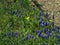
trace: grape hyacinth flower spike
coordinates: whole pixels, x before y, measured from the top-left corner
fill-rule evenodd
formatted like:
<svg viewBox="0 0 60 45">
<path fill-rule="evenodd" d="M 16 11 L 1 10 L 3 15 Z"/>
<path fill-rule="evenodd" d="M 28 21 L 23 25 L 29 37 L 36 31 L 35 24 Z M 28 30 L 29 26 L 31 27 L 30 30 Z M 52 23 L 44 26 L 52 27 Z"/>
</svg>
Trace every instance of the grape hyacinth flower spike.
<svg viewBox="0 0 60 45">
<path fill-rule="evenodd" d="M 54 20 L 52 23 L 52 26 L 54 26 Z"/>
<path fill-rule="evenodd" d="M 15 31 L 13 35 L 15 36 L 13 37 L 18 37 L 18 33 L 16 32 Z"/>
<path fill-rule="evenodd" d="M 9 32 L 8 35 L 9 36 L 13 36 L 13 32 Z"/>
<path fill-rule="evenodd" d="M 47 26 L 48 26 L 48 22 L 45 22 L 44 25 Z"/>
<path fill-rule="evenodd" d="M 53 14 L 52 19 L 54 19 L 54 15 Z"/>
<path fill-rule="evenodd" d="M 13 11 L 12 9 L 11 14 L 14 15 L 15 13 L 14 9 Z"/>
<path fill-rule="evenodd" d="M 43 14 L 43 12 L 39 12 L 39 16 L 42 16 Z"/>
<path fill-rule="evenodd" d="M 25 36 L 25 40 L 28 40 L 29 37 L 27 33 Z"/>
<path fill-rule="evenodd" d="M 54 32 L 58 32 L 58 29 L 56 27 L 52 27 L 52 29 Z"/>
<path fill-rule="evenodd" d="M 49 14 L 47 12 L 45 16 L 48 20 L 48 18 Z"/>
<path fill-rule="evenodd" d="M 43 20 L 41 18 L 38 22 L 38 26 L 40 26 L 40 24 L 41 24 Z"/>
<path fill-rule="evenodd" d="M 3 36 L 6 37 L 7 35 L 6 31 L 5 33 L 4 31 Z"/>
</svg>

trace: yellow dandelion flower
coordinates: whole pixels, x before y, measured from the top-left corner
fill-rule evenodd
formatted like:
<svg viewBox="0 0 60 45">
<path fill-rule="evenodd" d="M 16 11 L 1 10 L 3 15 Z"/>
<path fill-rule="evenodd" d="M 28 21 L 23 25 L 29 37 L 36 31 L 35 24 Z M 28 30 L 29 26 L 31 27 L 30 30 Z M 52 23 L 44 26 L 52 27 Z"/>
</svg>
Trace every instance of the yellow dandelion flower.
<svg viewBox="0 0 60 45">
<path fill-rule="evenodd" d="M 51 20 L 53 19 L 49 20 L 51 22 L 54 20 Z"/>
<path fill-rule="evenodd" d="M 26 20 L 29 20 L 30 17 L 26 17 Z"/>
</svg>

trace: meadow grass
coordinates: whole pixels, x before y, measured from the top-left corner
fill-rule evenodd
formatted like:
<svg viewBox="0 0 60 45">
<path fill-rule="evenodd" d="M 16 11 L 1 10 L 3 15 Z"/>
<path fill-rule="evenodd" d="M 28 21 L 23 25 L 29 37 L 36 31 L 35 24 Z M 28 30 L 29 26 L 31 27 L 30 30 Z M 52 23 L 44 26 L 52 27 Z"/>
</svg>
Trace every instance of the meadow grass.
<svg viewBox="0 0 60 45">
<path fill-rule="evenodd" d="M 29 1 L 27 0 L 18 0 L 14 3 L 13 1 L 11 4 L 9 4 L 5 1 L 7 3 L 3 3 L 3 5 L 1 0 L 0 5 L 0 45 L 55 45 L 59 44 L 58 45 L 60 44 L 59 42 L 60 42 L 59 40 L 57 41 L 58 37 L 60 40 L 60 35 L 59 37 L 60 31 L 59 32 L 60 29 L 53 29 L 53 30 L 50 28 L 55 27 L 57 26 L 52 26 L 52 23 L 50 22 L 54 22 L 49 19 L 47 19 L 47 18 L 44 14 L 40 14 L 41 10 L 39 10 L 36 6 L 34 7 L 31 6 Z M 44 29 L 46 28 L 51 32 L 46 33 L 48 32 L 44 33 Z M 41 19 L 43 19 L 43 22 L 40 26 L 40 22 L 37 22 Z M 50 34 L 48 38 L 44 37 L 43 36 L 47 35 Z M 44 26 L 45 22 L 49 23 L 46 25 L 48 26 Z M 42 29 L 41 36 L 40 34 L 39 30 L 40 32 Z M 37 35 L 36 33 L 35 30 L 36 31 L 38 31 Z M 56 40 L 58 43 L 56 44 Z M 53 38 L 51 37 L 54 36 Z M 43 16 L 40 16 L 41 15 Z"/>
</svg>

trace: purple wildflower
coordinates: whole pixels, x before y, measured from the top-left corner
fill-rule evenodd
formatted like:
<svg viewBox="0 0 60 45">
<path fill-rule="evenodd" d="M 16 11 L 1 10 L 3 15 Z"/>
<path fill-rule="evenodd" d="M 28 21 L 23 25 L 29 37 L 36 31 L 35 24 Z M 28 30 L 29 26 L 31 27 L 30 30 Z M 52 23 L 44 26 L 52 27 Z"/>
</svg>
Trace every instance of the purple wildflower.
<svg viewBox="0 0 60 45">
<path fill-rule="evenodd" d="M 46 33 L 48 37 L 50 36 L 50 32 L 49 29 Z"/>
<path fill-rule="evenodd" d="M 41 34 L 42 39 L 43 38 L 49 38 L 50 34 L 50 31 L 47 31 L 45 34 L 47 35 Z"/>
<path fill-rule="evenodd" d="M 35 30 L 36 35 L 37 34 L 42 32 L 42 30 Z"/>
<path fill-rule="evenodd" d="M 54 15 L 53 14 L 52 19 L 54 19 Z"/>
<path fill-rule="evenodd" d="M 14 9 L 13 11 L 12 9 L 11 14 L 14 15 L 15 13 Z"/>
<path fill-rule="evenodd" d="M 47 19 L 49 15 L 47 14 L 49 13 L 46 13 L 46 17 Z"/>
<path fill-rule="evenodd" d="M 38 37 L 40 37 L 42 35 L 39 33 L 37 33 Z"/>
<path fill-rule="evenodd" d="M 54 27 L 52 27 L 52 29 L 54 32 L 58 32 L 58 29 Z"/>
<path fill-rule="evenodd" d="M 54 22 L 52 22 L 52 26 L 54 26 Z"/>
<path fill-rule="evenodd" d="M 9 36 L 13 36 L 13 32 L 9 32 L 8 35 Z"/>
<path fill-rule="evenodd" d="M 15 11 L 14 10 L 10 10 L 9 12 L 8 10 L 8 14 L 10 14 L 14 15 L 15 13 Z"/>
<path fill-rule="evenodd" d="M 43 20 L 41 18 L 38 22 L 38 26 L 40 26 L 40 24 L 41 24 Z"/>
<path fill-rule="evenodd" d="M 16 16 L 18 17 L 20 14 L 17 13 Z"/>
<path fill-rule="evenodd" d="M 47 35 L 41 35 L 41 37 L 45 39 L 49 38 L 49 36 Z"/>
<path fill-rule="evenodd" d="M 48 22 L 45 22 L 45 26 L 48 26 Z"/>
<path fill-rule="evenodd" d="M 50 14 L 46 13 L 46 17 L 50 16 L 48 15 Z"/>
<path fill-rule="evenodd" d="M 43 14 L 43 12 L 39 12 L 39 16 L 42 16 Z"/>
<path fill-rule="evenodd" d="M 42 32 L 42 30 L 36 30 L 35 32 L 38 36 L 39 38 Z"/>
<path fill-rule="evenodd" d="M 38 31 L 41 33 L 44 31 L 40 30 Z"/>
<path fill-rule="evenodd" d="M 41 23 L 41 26 L 44 27 L 44 23 Z"/>
<path fill-rule="evenodd" d="M 25 39 L 26 40 L 28 40 L 29 37 L 28 34 L 26 34 Z"/>
<path fill-rule="evenodd" d="M 15 36 L 13 37 L 18 37 L 18 33 L 16 32 L 15 31 L 13 35 Z"/>
<path fill-rule="evenodd" d="M 41 33 L 37 30 L 35 30 L 35 32 L 36 34 Z"/>
<path fill-rule="evenodd" d="M 3 36 L 6 37 L 7 35 L 6 31 L 5 33 L 4 31 Z"/>
<path fill-rule="evenodd" d="M 43 28 L 45 26 L 43 20 L 42 23 L 40 24 Z"/>
<path fill-rule="evenodd" d="M 44 28 L 44 33 L 45 33 L 49 30 L 47 28 Z"/>
</svg>

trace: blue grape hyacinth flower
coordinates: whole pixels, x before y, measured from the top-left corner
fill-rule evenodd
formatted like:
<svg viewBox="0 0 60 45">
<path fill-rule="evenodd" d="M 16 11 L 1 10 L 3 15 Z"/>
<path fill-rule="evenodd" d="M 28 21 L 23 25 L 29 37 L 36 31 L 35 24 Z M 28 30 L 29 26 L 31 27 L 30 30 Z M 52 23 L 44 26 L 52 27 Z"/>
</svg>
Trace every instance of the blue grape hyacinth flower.
<svg viewBox="0 0 60 45">
<path fill-rule="evenodd" d="M 14 37 L 18 37 L 18 33 L 16 32 L 14 32 L 13 35 Z"/>
<path fill-rule="evenodd" d="M 36 34 L 40 32 L 37 30 L 34 31 Z"/>
<path fill-rule="evenodd" d="M 38 36 L 39 38 L 42 32 L 42 30 L 36 30 L 35 32 Z"/>
<path fill-rule="evenodd" d="M 44 27 L 44 23 L 41 23 L 41 26 Z"/>
<path fill-rule="evenodd" d="M 10 10 L 9 9 L 8 14 L 10 14 L 14 15 L 15 13 L 15 11 L 14 10 Z"/>
<path fill-rule="evenodd" d="M 6 37 L 7 35 L 6 31 L 5 33 L 4 31 L 3 36 Z"/>
<path fill-rule="evenodd" d="M 43 29 L 44 33 L 45 33 L 49 30 L 46 28 Z"/>
<path fill-rule="evenodd" d="M 48 26 L 48 22 L 45 22 L 44 25 L 47 26 Z"/>
<path fill-rule="evenodd" d="M 49 29 L 46 33 L 46 38 L 49 38 L 50 34 L 50 33 Z"/>
<path fill-rule="evenodd" d="M 46 18 L 48 18 L 49 14 L 47 12 L 46 14 Z"/>
<path fill-rule="evenodd" d="M 54 22 L 52 22 L 52 26 L 54 26 Z"/>
<path fill-rule="evenodd" d="M 53 14 L 52 19 L 54 19 L 54 15 Z"/>
<path fill-rule="evenodd" d="M 50 36 L 50 32 L 49 29 L 46 33 L 48 37 Z"/>
<path fill-rule="evenodd" d="M 43 22 L 39 25 L 42 27 L 46 26 L 45 25 L 44 23 L 46 22 L 41 21 Z"/>
<path fill-rule="evenodd" d="M 58 29 L 56 27 L 52 27 L 52 31 L 57 32 L 58 32 Z"/>
<path fill-rule="evenodd" d="M 42 30 L 35 30 L 36 35 L 37 34 L 42 32 Z"/>
<path fill-rule="evenodd" d="M 29 38 L 28 34 L 25 35 L 25 40 L 28 40 Z"/>
<path fill-rule="evenodd" d="M 41 10 L 38 15 L 41 16 L 43 15 L 43 12 Z"/>
<path fill-rule="evenodd" d="M 42 35 L 39 33 L 37 33 L 38 37 L 40 37 Z"/>
<path fill-rule="evenodd" d="M 45 34 L 47 35 L 41 34 L 41 37 L 45 39 L 49 38 L 50 34 L 50 33 L 49 29 Z"/>
<path fill-rule="evenodd" d="M 40 26 L 40 24 L 41 24 L 43 20 L 41 18 L 38 22 L 38 26 Z"/>
<path fill-rule="evenodd" d="M 11 36 L 13 36 L 13 32 L 9 32 L 8 34 L 9 38 Z"/>
<path fill-rule="evenodd" d="M 20 14 L 17 13 L 16 16 L 18 17 Z"/>
<path fill-rule="evenodd" d="M 13 11 L 12 9 L 11 14 L 14 15 L 15 13 L 14 9 Z"/>
<path fill-rule="evenodd" d="M 40 36 L 42 37 L 40 38 L 47 39 L 47 35 L 45 35 L 41 34 Z"/>
<path fill-rule="evenodd" d="M 36 30 L 35 32 L 36 34 L 40 33 L 40 32 Z"/>
</svg>

